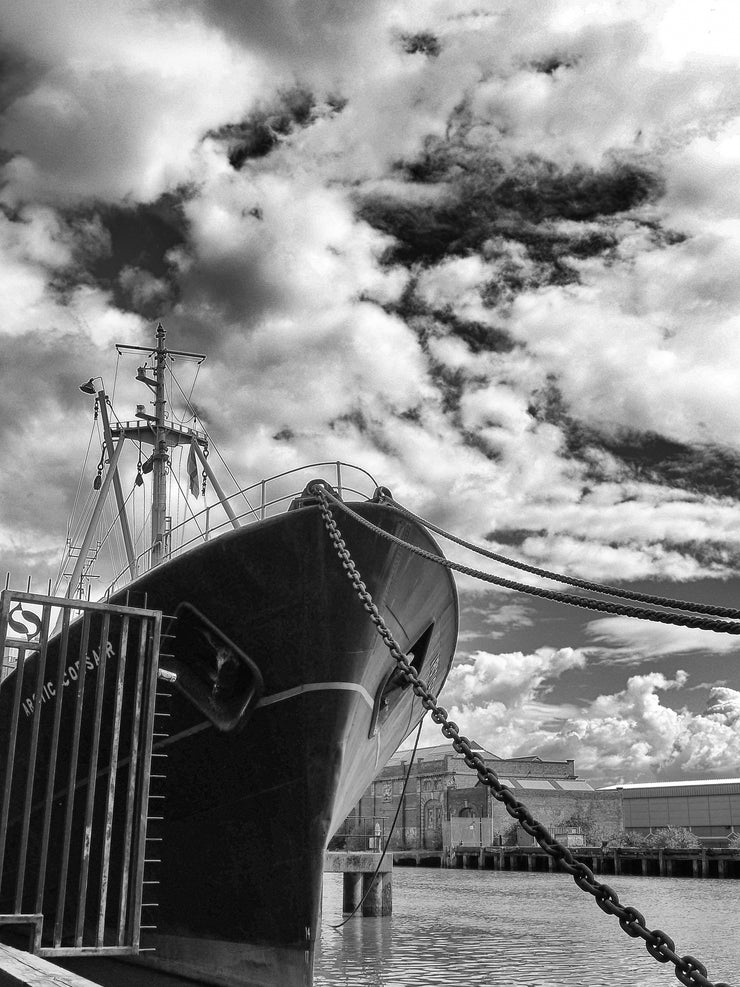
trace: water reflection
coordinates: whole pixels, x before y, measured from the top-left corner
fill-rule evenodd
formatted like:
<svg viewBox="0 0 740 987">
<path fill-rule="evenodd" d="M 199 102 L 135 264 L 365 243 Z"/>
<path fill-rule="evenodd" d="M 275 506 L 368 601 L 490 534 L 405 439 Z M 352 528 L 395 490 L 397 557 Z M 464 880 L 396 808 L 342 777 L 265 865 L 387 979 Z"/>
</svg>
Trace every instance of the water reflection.
<svg viewBox="0 0 740 987">
<path fill-rule="evenodd" d="M 520 987 L 665 987 L 676 982 L 672 965 L 658 964 L 646 951 L 643 942 L 624 935 L 615 919 L 605 914 L 564 874 L 397 868 L 393 878 L 394 916 L 383 919 L 354 918 L 336 932 L 330 925 L 341 922 L 342 875 L 326 874 L 321 949 L 316 968 L 315 987 L 430 987 L 450 983 Z M 740 986 L 740 939 L 737 935 L 737 917 L 740 910 L 740 881 L 620 877 L 610 879 L 622 902 L 640 908 L 651 928 L 661 928 L 674 938 L 679 954 L 691 953 L 705 963 L 710 978 Z"/>
</svg>

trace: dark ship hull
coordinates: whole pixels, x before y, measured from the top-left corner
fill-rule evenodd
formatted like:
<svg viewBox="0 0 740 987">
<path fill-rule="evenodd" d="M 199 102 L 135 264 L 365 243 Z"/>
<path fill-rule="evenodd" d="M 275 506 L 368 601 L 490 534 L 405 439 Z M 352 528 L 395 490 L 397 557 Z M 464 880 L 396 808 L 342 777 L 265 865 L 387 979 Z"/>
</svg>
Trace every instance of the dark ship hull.
<svg viewBox="0 0 740 987">
<path fill-rule="evenodd" d="M 318 508 L 309 505 L 231 532 L 155 568 L 112 597 L 110 602 L 162 610 L 170 638 L 163 644 L 160 666 L 179 675 L 169 703 L 167 736 L 155 738 L 154 752 L 167 754 L 156 915 L 143 912 L 155 950 L 140 961 L 222 985 L 310 985 L 319 925 L 324 851 L 332 833 L 423 712 L 421 701 L 396 676 L 396 665 L 359 600 L 330 541 Z M 458 617 L 456 593 L 450 572 L 394 544 L 342 515 L 339 520 L 354 561 L 393 635 L 436 695 L 441 688 L 453 659 Z M 397 536 L 434 552 L 440 551 L 427 533 L 387 506 L 369 502 L 352 506 L 356 511 Z"/>
</svg>

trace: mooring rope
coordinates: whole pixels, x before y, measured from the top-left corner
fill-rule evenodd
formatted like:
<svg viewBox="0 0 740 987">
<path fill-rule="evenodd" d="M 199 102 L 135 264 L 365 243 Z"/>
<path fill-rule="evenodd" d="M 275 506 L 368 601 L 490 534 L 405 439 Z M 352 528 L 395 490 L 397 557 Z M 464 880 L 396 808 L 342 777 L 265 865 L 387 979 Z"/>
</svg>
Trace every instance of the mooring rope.
<svg viewBox="0 0 740 987">
<path fill-rule="evenodd" d="M 691 628 L 736 635 L 740 635 L 740 622 L 731 621 L 672 613 L 615 603 L 533 586 L 504 578 L 454 562 L 440 555 L 432 553 L 396 536 L 356 513 L 336 495 L 324 481 L 317 481 L 310 486 L 313 493 L 319 486 L 325 497 L 334 505 L 360 524 L 377 534 L 432 562 L 465 575 L 509 589 L 572 606 L 595 611 Z"/>
<path fill-rule="evenodd" d="M 395 501 L 382 486 L 379 490 L 379 500 L 388 504 L 413 521 L 433 532 L 469 550 L 505 565 L 545 578 L 605 595 L 647 603 L 658 606 L 734 619 L 740 619 L 740 609 L 721 607 L 689 601 L 685 601 L 632 591 L 590 581 L 574 576 L 569 576 L 506 557 L 463 539 L 412 512 Z"/>
<path fill-rule="evenodd" d="M 341 504 L 324 481 L 316 481 L 309 485 L 310 492 L 317 497 L 328 534 L 360 601 L 397 664 L 402 675 L 447 739 L 451 740 L 453 749 L 464 756 L 464 763 L 475 772 L 480 782 L 491 788 L 495 798 L 504 804 L 506 810 L 538 844 L 570 874 L 579 888 L 593 896 L 596 903 L 605 913 L 616 916 L 623 931 L 632 938 L 642 938 L 649 953 L 660 963 L 673 963 L 676 978 L 687 987 L 731 987 L 727 983 L 708 980 L 706 967 L 694 956 L 676 954 L 674 940 L 660 929 L 650 930 L 642 913 L 631 905 L 622 905 L 616 892 L 609 886 L 597 880 L 592 870 L 574 857 L 569 848 L 554 838 L 542 823 L 535 819 L 529 810 L 500 779 L 473 747 L 469 739 L 461 735 L 457 724 L 449 719 L 447 711 L 437 704 L 435 697 L 401 649 L 387 626 L 352 559 L 343 537 L 331 512 L 330 503 Z M 420 555 L 431 555 L 420 549 Z M 393 541 L 403 542 L 391 535 Z M 349 510 L 351 515 L 363 520 Z M 439 556 L 431 556 L 437 562 Z"/>
</svg>

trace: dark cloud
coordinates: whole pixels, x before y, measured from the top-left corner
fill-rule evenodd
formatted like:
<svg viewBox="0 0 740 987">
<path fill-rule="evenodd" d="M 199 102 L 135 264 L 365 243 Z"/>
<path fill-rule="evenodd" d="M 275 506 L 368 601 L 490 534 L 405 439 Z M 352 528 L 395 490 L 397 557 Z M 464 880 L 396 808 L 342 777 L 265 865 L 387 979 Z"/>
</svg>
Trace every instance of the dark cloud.
<svg viewBox="0 0 740 987">
<path fill-rule="evenodd" d="M 114 304 L 121 310 L 135 313 L 149 319 L 157 319 L 177 299 L 177 277 L 170 251 L 186 245 L 188 231 L 181 205 L 188 192 L 182 191 L 162 196 L 153 203 L 130 206 L 97 203 L 63 213 L 72 243 L 75 264 L 55 275 L 53 287 L 63 296 L 83 283 L 93 284 L 109 293 Z"/>
<path fill-rule="evenodd" d="M 494 530 L 485 537 L 487 541 L 495 542 L 500 545 L 515 547 L 520 547 L 528 537 L 543 537 L 546 533 L 545 529 L 507 528 L 502 527 Z"/>
<path fill-rule="evenodd" d="M 597 481 L 610 479 L 609 468 L 602 455 L 605 451 L 619 466 L 619 478 L 658 484 L 705 496 L 731 498 L 740 501 L 740 454 L 737 450 L 711 443 L 693 444 L 682 443 L 654 432 L 622 428 L 609 432 L 579 422 L 570 415 L 555 379 L 551 377 L 547 387 L 536 395 L 529 409 L 534 419 L 558 425 L 563 432 L 565 450 L 568 455 L 586 464 L 589 479 Z"/>
<path fill-rule="evenodd" d="M 425 301 L 417 290 L 418 284 L 417 279 L 412 277 L 405 288 L 398 301 L 384 306 L 386 310 L 402 318 L 417 335 L 423 348 L 428 352 L 428 340 L 435 336 L 450 336 L 462 340 L 472 353 L 507 353 L 515 349 L 518 344 L 506 329 L 463 317 L 450 305 L 436 307 Z"/>
<path fill-rule="evenodd" d="M 490 151 L 430 138 L 423 155 L 413 161 L 399 165 L 399 174 L 408 182 L 437 188 L 437 198 L 415 202 L 400 191 L 396 194 L 369 192 L 358 194 L 358 215 L 372 226 L 394 237 L 396 244 L 387 251 L 386 262 L 429 265 L 451 256 L 463 256 L 486 250 L 488 242 L 502 237 L 525 245 L 529 258 L 542 266 L 539 279 L 546 284 L 578 279 L 574 270 L 568 268 L 566 259 L 608 254 L 618 241 L 612 228 L 563 231 L 555 225 L 561 222 L 583 224 L 602 223 L 659 197 L 664 192 L 661 177 L 640 161 L 613 161 L 598 169 L 578 165 L 566 170 L 554 163 L 534 156 L 509 162 Z"/>
<path fill-rule="evenodd" d="M 548 75 L 554 75 L 559 69 L 568 69 L 577 64 L 578 59 L 565 55 L 554 54 L 533 60 L 530 64 L 531 70 Z"/>
<path fill-rule="evenodd" d="M 0 42 L 0 115 L 20 96 L 31 89 L 37 79 L 42 67 L 36 60 L 25 54 Z M 12 151 L 12 148 L 6 148 L 5 151 Z"/>
<path fill-rule="evenodd" d="M 721 571 L 740 571 L 740 550 L 723 542 L 712 540 L 700 541 L 696 539 L 687 541 L 679 541 L 665 540 L 665 549 L 691 558 L 698 562 L 705 571 L 710 571 L 714 569 Z"/>
<path fill-rule="evenodd" d="M 430 57 L 438 57 L 442 49 L 442 46 L 438 37 L 431 32 L 427 31 L 411 34 L 402 34 L 400 39 L 403 50 L 409 54 L 420 54 Z"/>
<path fill-rule="evenodd" d="M 248 160 L 265 157 L 278 143 L 296 130 L 310 123 L 316 104 L 315 96 L 308 88 L 296 86 L 279 94 L 269 103 L 256 108 L 242 121 L 224 126 L 213 132 L 211 136 L 225 143 L 230 163 L 237 170 L 241 169 Z M 336 111 L 342 106 L 341 101 L 334 99 L 332 105 Z"/>
</svg>

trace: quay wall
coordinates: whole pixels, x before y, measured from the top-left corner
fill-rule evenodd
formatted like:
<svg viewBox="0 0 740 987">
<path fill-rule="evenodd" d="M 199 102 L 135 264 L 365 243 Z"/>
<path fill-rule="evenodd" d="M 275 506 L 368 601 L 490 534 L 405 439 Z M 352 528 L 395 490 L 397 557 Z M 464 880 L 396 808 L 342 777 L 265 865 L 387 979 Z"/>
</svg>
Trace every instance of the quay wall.
<svg viewBox="0 0 740 987">
<path fill-rule="evenodd" d="M 573 856 L 587 865 L 597 875 L 627 875 L 740 879 L 740 850 L 708 848 L 665 850 L 628 848 L 570 847 Z M 474 869 L 504 870 L 553 871 L 559 868 L 553 858 L 539 847 L 457 846 L 440 851 L 424 850 L 410 850 L 393 852 L 394 866 L 417 866 Z"/>
</svg>

